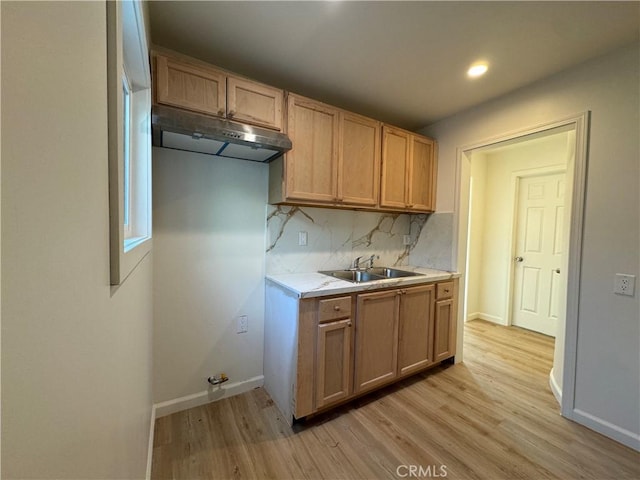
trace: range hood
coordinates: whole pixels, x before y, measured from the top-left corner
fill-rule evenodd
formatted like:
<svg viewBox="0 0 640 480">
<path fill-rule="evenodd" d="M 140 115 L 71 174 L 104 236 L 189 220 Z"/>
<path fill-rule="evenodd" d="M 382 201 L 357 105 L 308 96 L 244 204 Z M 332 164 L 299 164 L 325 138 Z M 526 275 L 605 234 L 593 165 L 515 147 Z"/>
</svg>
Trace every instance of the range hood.
<svg viewBox="0 0 640 480">
<path fill-rule="evenodd" d="M 221 119 L 162 105 L 153 105 L 152 110 L 152 141 L 154 146 L 176 149 L 213 155 L 229 158 L 267 163 L 277 158 L 292 148 L 292 144 L 290 140 L 285 134 L 262 128 Z"/>
</svg>

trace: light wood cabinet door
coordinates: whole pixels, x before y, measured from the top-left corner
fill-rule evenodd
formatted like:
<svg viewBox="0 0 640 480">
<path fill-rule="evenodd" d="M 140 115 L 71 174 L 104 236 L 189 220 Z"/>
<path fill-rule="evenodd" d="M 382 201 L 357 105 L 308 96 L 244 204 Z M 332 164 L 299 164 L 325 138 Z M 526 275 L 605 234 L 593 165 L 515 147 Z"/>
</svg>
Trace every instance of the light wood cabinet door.
<svg viewBox="0 0 640 480">
<path fill-rule="evenodd" d="M 397 375 L 398 318 L 400 296 L 398 291 L 394 290 L 376 293 L 364 294 L 357 295 L 356 332 L 355 344 L 356 356 L 354 389 L 356 393 L 367 391 L 393 380 Z"/>
<path fill-rule="evenodd" d="M 338 178 L 338 202 L 352 205 L 373 206 L 377 205 L 379 193 L 380 160 L 381 156 L 380 148 L 381 122 L 347 112 L 341 112 L 340 121 L 340 140 Z"/>
<path fill-rule="evenodd" d="M 427 138 L 413 135 L 411 139 L 412 144 L 408 176 L 409 180 L 408 203 L 408 208 L 412 210 L 425 211 L 433 211 L 435 208 L 435 142 Z"/>
<path fill-rule="evenodd" d="M 398 356 L 398 370 L 400 375 L 410 374 L 423 368 L 433 363 L 434 315 L 435 285 L 419 286 L 401 290 L 399 323 Z"/>
<path fill-rule="evenodd" d="M 283 125 L 283 105 L 284 99 L 282 90 L 245 79 L 229 76 L 227 80 L 227 118 L 280 131 Z"/>
<path fill-rule="evenodd" d="M 454 313 L 454 298 L 450 298 L 445 300 L 438 300 L 435 304 L 435 318 L 434 341 L 434 361 L 439 362 L 455 355 L 456 341 L 456 319 Z"/>
<path fill-rule="evenodd" d="M 317 362 L 316 379 L 316 407 L 321 408 L 344 399 L 350 395 L 351 361 L 351 339 L 352 323 L 350 318 L 329 323 L 319 324 L 318 329 Z"/>
<path fill-rule="evenodd" d="M 296 95 L 290 94 L 287 101 L 287 132 L 293 144 L 292 150 L 285 154 L 285 170 L 284 174 L 287 200 L 306 200 L 329 203 L 335 202 L 337 195 L 337 168 L 339 125 L 339 111 L 328 106 Z"/>
<path fill-rule="evenodd" d="M 214 69 L 194 65 L 169 57 L 156 55 L 156 102 L 197 112 L 224 117 L 226 112 L 226 78 L 225 74 Z"/>
<path fill-rule="evenodd" d="M 383 125 L 381 191 L 380 206 L 401 209 L 405 209 L 407 205 L 407 184 L 408 168 L 411 144 L 410 133 Z"/>
<path fill-rule="evenodd" d="M 436 146 L 435 141 L 403 130 L 383 125 L 381 191 L 380 207 L 399 209 L 406 211 L 431 212 L 435 210 Z"/>
</svg>

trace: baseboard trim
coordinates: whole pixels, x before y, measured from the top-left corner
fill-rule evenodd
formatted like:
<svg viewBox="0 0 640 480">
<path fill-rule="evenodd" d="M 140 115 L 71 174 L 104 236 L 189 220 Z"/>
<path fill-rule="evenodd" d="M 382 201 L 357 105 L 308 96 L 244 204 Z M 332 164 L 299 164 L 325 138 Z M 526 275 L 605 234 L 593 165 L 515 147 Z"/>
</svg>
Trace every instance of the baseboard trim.
<svg viewBox="0 0 640 480">
<path fill-rule="evenodd" d="M 575 421 L 636 451 L 640 451 L 640 435 L 613 424 L 593 415 L 578 409 L 573 409 L 570 419 Z"/>
<path fill-rule="evenodd" d="M 562 390 L 556 381 L 553 372 L 553 368 L 552 368 L 549 375 L 549 384 L 552 392 L 556 400 L 561 407 L 562 404 Z"/>
<path fill-rule="evenodd" d="M 145 480 L 151 480 L 152 458 L 153 454 L 153 450 L 155 427 L 156 411 L 156 407 L 154 404 L 151 409 L 150 428 L 148 444 L 147 463 L 146 471 Z"/>
<path fill-rule="evenodd" d="M 492 315 L 480 312 L 474 312 L 474 313 L 467 315 L 467 321 L 475 320 L 478 319 L 487 321 L 501 325 L 506 325 L 502 318 L 497 316 Z"/>
<path fill-rule="evenodd" d="M 264 382 L 264 376 L 260 375 L 243 381 L 220 385 L 216 387 L 212 387 L 207 390 L 190 395 L 154 404 L 155 418 L 159 418 L 181 411 L 198 406 L 213 402 L 249 391 L 255 388 L 263 386 Z"/>
</svg>

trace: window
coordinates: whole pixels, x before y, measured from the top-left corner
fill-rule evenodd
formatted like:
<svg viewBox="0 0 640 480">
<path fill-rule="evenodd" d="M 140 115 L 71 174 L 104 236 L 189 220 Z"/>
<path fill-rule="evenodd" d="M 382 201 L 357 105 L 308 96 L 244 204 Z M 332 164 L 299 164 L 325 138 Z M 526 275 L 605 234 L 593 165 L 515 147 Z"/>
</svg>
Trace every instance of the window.
<svg viewBox="0 0 640 480">
<path fill-rule="evenodd" d="M 122 118 L 123 124 L 123 181 L 123 221 L 125 237 L 125 250 L 126 248 L 126 239 L 131 236 L 130 211 L 131 187 L 130 177 L 131 175 L 130 149 L 131 121 L 130 113 L 131 109 L 131 88 L 128 77 L 124 68 L 122 74 L 123 96 L 123 114 Z"/>
<path fill-rule="evenodd" d="M 119 2 L 107 2 L 108 34 L 109 144 L 110 239 L 111 285 L 121 284 L 151 249 L 151 81 L 142 3 L 136 0 L 127 0 Z"/>
</svg>

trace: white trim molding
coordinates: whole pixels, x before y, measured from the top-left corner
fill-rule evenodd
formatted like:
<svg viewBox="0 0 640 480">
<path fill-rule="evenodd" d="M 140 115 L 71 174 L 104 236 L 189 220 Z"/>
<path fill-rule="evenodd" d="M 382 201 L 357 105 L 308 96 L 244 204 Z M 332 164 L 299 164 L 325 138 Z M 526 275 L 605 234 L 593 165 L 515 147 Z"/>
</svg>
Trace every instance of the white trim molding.
<svg viewBox="0 0 640 480">
<path fill-rule="evenodd" d="M 155 418 L 160 418 L 180 411 L 214 402 L 226 398 L 241 394 L 264 385 L 264 376 L 260 375 L 246 380 L 229 384 L 222 384 L 194 394 L 154 404 L 154 408 Z"/>
<path fill-rule="evenodd" d="M 145 480 L 151 480 L 151 476 L 153 453 L 154 437 L 155 431 L 156 409 L 155 404 L 151 410 L 150 427 L 148 443 L 147 462 Z"/>
<path fill-rule="evenodd" d="M 470 321 L 478 319 L 501 325 L 506 325 L 504 319 L 498 316 L 488 314 L 481 312 L 475 312 L 467 315 L 467 321 Z"/>
<path fill-rule="evenodd" d="M 559 405 L 562 405 L 562 389 L 557 383 L 554 376 L 554 369 L 552 368 L 549 375 L 549 385 L 554 396 Z"/>
<path fill-rule="evenodd" d="M 571 416 L 566 417 L 614 440 L 635 450 L 640 452 L 640 435 L 613 424 L 579 409 L 574 409 Z"/>
</svg>

